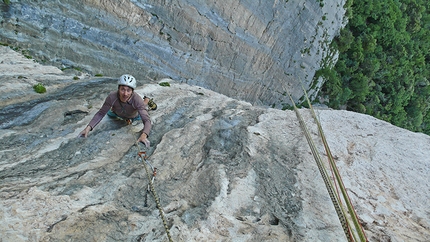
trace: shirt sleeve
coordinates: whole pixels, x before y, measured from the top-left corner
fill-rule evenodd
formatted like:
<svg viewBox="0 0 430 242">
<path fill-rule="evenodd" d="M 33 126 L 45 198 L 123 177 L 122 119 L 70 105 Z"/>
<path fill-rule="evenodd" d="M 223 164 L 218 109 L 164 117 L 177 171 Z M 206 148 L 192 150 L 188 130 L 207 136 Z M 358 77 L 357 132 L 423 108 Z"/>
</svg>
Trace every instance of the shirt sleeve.
<svg viewBox="0 0 430 242">
<path fill-rule="evenodd" d="M 147 109 L 148 111 L 148 108 L 143 99 L 136 93 L 135 94 L 137 95 L 133 95 L 133 100 L 134 105 L 138 112 L 142 120 L 144 126 L 143 131 L 148 137 L 151 130 L 152 126 L 150 118 Z"/>
<path fill-rule="evenodd" d="M 116 92 L 111 92 L 105 100 L 102 106 L 89 123 L 88 125 L 91 127 L 91 130 L 100 122 L 113 105 L 113 101 L 114 101 L 112 97 L 114 97 L 116 96 Z"/>
</svg>

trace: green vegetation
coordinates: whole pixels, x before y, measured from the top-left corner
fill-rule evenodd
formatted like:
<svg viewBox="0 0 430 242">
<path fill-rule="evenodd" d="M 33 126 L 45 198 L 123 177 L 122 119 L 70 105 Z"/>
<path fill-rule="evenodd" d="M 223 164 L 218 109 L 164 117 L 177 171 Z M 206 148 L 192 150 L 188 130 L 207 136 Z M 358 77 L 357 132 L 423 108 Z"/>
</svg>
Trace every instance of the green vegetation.
<svg viewBox="0 0 430 242">
<path fill-rule="evenodd" d="M 7 5 L 11 4 L 10 3 L 10 0 L 3 0 L 3 2 Z"/>
<path fill-rule="evenodd" d="M 165 86 L 170 87 L 170 84 L 167 82 L 162 82 L 158 84 L 161 86 Z"/>
<path fill-rule="evenodd" d="M 99 73 L 94 75 L 97 77 L 102 77 L 104 75 Z"/>
<path fill-rule="evenodd" d="M 46 92 L 46 88 L 42 85 L 44 84 L 39 83 L 35 85 L 34 84 L 33 88 L 35 91 L 36 92 L 42 94 L 40 93 L 44 93 Z"/>
<path fill-rule="evenodd" d="M 329 98 L 328 105 L 333 108 L 343 108 L 362 113 L 368 114 L 396 125 L 410 130 L 430 134 L 430 83 L 428 79 L 430 75 L 429 63 L 430 59 L 430 0 L 376 0 L 356 1 L 348 0 L 346 4 L 349 21 L 338 37 L 332 42 L 332 48 L 339 50 L 339 59 L 334 66 L 326 66 L 317 72 L 315 78 L 322 77 L 326 80 L 320 94 Z"/>
<path fill-rule="evenodd" d="M 32 59 L 34 58 L 30 55 L 30 51 L 28 50 L 23 50 L 21 47 L 17 46 L 11 46 L 7 43 L 0 42 L 1 47 L 2 46 L 7 46 L 9 47 L 13 50 L 17 52 L 21 52 L 22 55 L 28 59 Z"/>
</svg>

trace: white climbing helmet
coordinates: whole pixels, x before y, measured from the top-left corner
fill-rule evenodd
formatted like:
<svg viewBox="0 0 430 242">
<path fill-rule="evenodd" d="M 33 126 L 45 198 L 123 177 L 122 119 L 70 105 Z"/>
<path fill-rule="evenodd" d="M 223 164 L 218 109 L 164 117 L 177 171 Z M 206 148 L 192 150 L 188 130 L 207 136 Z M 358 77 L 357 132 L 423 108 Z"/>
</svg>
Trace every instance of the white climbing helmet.
<svg viewBox="0 0 430 242">
<path fill-rule="evenodd" d="M 132 76 L 128 74 L 123 74 L 118 80 L 118 85 L 124 85 L 132 88 L 133 89 L 137 88 L 136 87 L 136 79 Z"/>
</svg>

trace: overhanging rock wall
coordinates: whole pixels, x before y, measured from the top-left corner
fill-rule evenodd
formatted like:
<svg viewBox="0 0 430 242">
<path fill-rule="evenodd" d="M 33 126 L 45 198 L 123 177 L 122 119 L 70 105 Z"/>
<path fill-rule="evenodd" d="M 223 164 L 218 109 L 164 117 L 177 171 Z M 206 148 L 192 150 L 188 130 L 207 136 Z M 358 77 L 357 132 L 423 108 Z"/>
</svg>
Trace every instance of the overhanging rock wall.
<svg viewBox="0 0 430 242">
<path fill-rule="evenodd" d="M 153 81 L 166 77 L 211 89 L 228 96 L 258 104 L 281 106 L 288 102 L 284 90 L 289 90 L 297 100 L 302 94 L 300 81 L 308 88 L 314 73 L 327 53 L 328 45 L 343 24 L 344 1 L 316 1 L 294 0 L 240 1 L 236 0 L 216 1 L 179 0 L 175 1 L 125 1 L 97 0 L 75 1 L 70 0 L 50 1 L 25 1 L 13 1 L 8 7 L 2 3 L 0 40 L 31 50 L 34 55 L 49 62 L 61 63 L 63 67 L 80 67 L 94 74 L 100 73 L 109 76 L 118 76 L 124 73 L 130 73 L 145 81 Z"/>
</svg>

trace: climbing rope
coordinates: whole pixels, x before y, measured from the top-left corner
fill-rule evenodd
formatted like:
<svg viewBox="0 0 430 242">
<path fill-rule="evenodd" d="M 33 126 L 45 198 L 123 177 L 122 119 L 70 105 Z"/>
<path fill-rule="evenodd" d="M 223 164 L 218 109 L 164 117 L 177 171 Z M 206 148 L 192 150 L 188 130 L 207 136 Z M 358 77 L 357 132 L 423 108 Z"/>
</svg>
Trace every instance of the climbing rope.
<svg viewBox="0 0 430 242">
<path fill-rule="evenodd" d="M 295 113 L 304 132 L 308 143 L 311 149 L 311 151 L 316 161 L 319 170 L 322 176 L 325 185 L 334 206 L 343 229 L 348 241 L 353 242 L 351 238 L 348 225 L 346 219 L 344 211 L 342 209 L 336 196 L 332 185 L 326 170 L 325 169 L 321 158 L 312 139 L 305 123 L 291 96 L 287 91 L 287 93 L 293 105 Z"/>
<path fill-rule="evenodd" d="M 358 234 L 359 240 L 356 235 L 352 230 L 351 232 L 351 225 L 346 214 L 346 212 L 341 204 L 341 200 L 339 194 L 335 192 L 335 186 L 330 178 L 314 143 L 312 139 L 305 123 L 297 107 L 290 94 L 291 93 L 287 93 L 293 105 L 295 113 L 299 120 L 300 125 L 305 133 L 305 136 L 309 145 L 323 179 L 325 185 L 334 206 L 347 240 L 352 242 L 357 241 L 367 241 L 363 229 L 357 229 L 357 225 L 359 225 L 358 218 L 354 218 L 352 215 L 353 222 L 356 227 L 354 231 Z M 320 134 L 325 142 L 325 147 L 328 151 L 328 145 L 325 139 L 323 135 L 321 126 L 318 120 L 316 119 L 320 133 Z M 341 187 L 342 193 L 346 193 L 346 189 L 342 186 Z M 337 173 L 336 177 L 340 180 L 340 176 L 336 168 Z M 352 205 L 348 204 L 347 203 L 348 209 L 352 208 Z M 310 105 L 310 104 L 306 91 L 305 93 L 306 97 Z M 315 119 L 314 112 L 312 106 L 310 106 Z M 356 215 L 354 210 L 353 214 Z M 335 165 L 333 160 L 334 163 L 330 165 Z M 349 210 L 351 215 L 351 210 Z"/>
<path fill-rule="evenodd" d="M 305 94 L 306 99 L 311 111 L 312 116 L 317 124 L 318 130 L 324 146 L 329 162 L 330 167 L 335 176 L 335 180 L 339 186 L 344 200 L 346 204 L 350 216 L 355 229 L 354 238 L 356 233 L 361 241 L 368 241 L 363 228 L 360 223 L 358 217 L 347 192 L 339 172 L 336 165 L 324 133 L 321 124 L 318 119 L 313 108 L 309 99 L 306 91 L 302 84 L 302 88 Z M 340 197 L 338 193 L 338 197 L 340 201 Z M 349 227 L 353 227 L 350 224 Z"/>
<path fill-rule="evenodd" d="M 158 196 L 153 185 L 153 181 L 156 174 L 156 168 L 154 168 L 152 178 L 151 176 L 147 166 L 146 153 L 144 152 L 139 151 L 138 154 L 144 165 L 144 166 L 147 176 L 149 182 L 149 186 L 153 196 L 156 203 L 156 205 L 159 211 L 160 216 L 162 219 L 165 230 L 169 241 L 173 241 L 170 234 L 170 231 L 167 224 L 166 220 L 164 216 L 164 213 L 160 204 Z"/>
<path fill-rule="evenodd" d="M 144 166 L 147 176 L 148 180 L 148 184 L 147 193 L 149 189 L 150 190 L 153 196 L 158 210 L 159 210 L 159 214 L 163 222 L 164 228 L 166 232 L 166 234 L 170 242 L 172 242 L 173 241 L 170 234 L 170 231 L 167 224 L 162 207 L 160 204 L 159 198 L 157 194 L 153 184 L 157 173 L 157 168 L 153 167 L 149 162 L 147 159 L 146 152 L 141 151 L 138 140 L 136 138 L 135 143 L 135 144 L 138 150 L 138 155 Z M 152 175 L 149 171 L 148 166 L 152 169 Z M 145 198 L 145 207 L 147 204 L 147 198 Z M 127 120 L 127 123 L 130 127 L 131 123 Z M 134 137 L 133 133 L 131 132 L 132 136 Z"/>
</svg>

